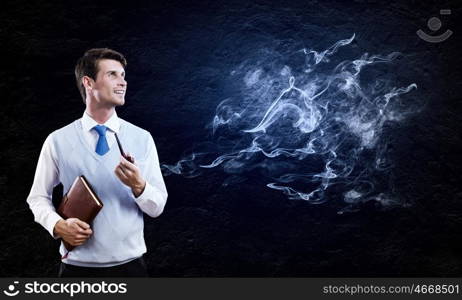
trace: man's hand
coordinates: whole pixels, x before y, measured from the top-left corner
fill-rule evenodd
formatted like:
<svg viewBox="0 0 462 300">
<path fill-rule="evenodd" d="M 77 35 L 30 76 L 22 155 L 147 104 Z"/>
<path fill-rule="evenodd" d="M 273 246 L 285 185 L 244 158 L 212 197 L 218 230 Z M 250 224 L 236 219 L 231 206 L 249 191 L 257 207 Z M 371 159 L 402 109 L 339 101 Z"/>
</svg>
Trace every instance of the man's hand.
<svg viewBox="0 0 462 300">
<path fill-rule="evenodd" d="M 138 167 L 135 163 L 132 163 L 126 159 L 121 155 L 121 160 L 115 169 L 115 173 L 118 178 L 126 185 L 131 188 L 134 196 L 137 197 L 143 193 L 146 184 L 146 181 L 142 177 L 140 171 Z"/>
<path fill-rule="evenodd" d="M 78 246 L 84 244 L 90 237 L 92 233 L 89 224 L 82 221 L 77 218 L 69 218 L 66 220 L 61 219 L 57 222 L 54 228 L 54 233 L 68 243 L 73 246 Z"/>
</svg>

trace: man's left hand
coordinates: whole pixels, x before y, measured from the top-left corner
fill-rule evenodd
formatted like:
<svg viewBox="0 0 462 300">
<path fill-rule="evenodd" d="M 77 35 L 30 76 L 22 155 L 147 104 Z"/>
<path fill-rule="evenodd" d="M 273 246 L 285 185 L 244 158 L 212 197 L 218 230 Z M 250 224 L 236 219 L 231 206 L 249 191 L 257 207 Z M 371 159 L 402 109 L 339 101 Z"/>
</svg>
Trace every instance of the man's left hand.
<svg viewBox="0 0 462 300">
<path fill-rule="evenodd" d="M 139 170 L 138 166 L 134 163 L 132 163 L 122 156 L 121 155 L 121 160 L 115 169 L 115 173 L 118 178 L 126 185 L 131 188 L 133 193 L 136 198 L 141 195 L 145 188 L 146 182 L 142 177 Z"/>
</svg>

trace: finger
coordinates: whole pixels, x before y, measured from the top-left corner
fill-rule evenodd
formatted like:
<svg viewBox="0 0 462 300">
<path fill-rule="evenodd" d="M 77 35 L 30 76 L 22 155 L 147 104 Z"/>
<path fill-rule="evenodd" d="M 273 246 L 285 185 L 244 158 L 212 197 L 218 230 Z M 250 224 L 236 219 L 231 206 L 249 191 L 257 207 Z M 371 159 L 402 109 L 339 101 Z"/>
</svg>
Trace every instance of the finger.
<svg viewBox="0 0 462 300">
<path fill-rule="evenodd" d="M 78 223 L 78 221 L 76 221 L 71 224 L 72 229 L 77 233 L 80 233 L 85 231 L 86 229 L 83 228 L 81 224 Z"/>
<path fill-rule="evenodd" d="M 80 237 L 75 237 L 75 241 L 85 241 L 89 239 L 91 237 L 89 236 L 78 236 Z"/>
<path fill-rule="evenodd" d="M 122 170 L 123 167 L 120 163 L 114 170 L 115 173 L 118 174 L 116 173 L 123 175 L 124 175 L 123 171 Z"/>
<path fill-rule="evenodd" d="M 77 218 L 76 224 L 81 228 L 85 230 L 90 228 L 90 225 L 85 222 L 78 219 Z"/>
<path fill-rule="evenodd" d="M 79 228 L 77 232 L 75 234 L 79 235 L 80 236 L 90 236 L 90 235 L 87 230 L 83 230 L 82 228 Z"/>
<path fill-rule="evenodd" d="M 69 243 L 73 246 L 77 246 L 82 243 L 82 241 L 74 239 L 67 242 Z"/>
<path fill-rule="evenodd" d="M 74 242 L 79 243 L 83 243 L 89 239 L 91 237 L 89 236 L 84 236 L 82 237 L 76 237 L 74 238 Z"/>
<path fill-rule="evenodd" d="M 89 238 L 91 236 L 89 235 L 85 235 L 79 234 L 77 235 L 76 235 L 75 239 L 78 240 L 85 240 Z"/>
<path fill-rule="evenodd" d="M 116 177 L 122 182 L 125 182 L 127 180 L 124 178 L 120 176 L 122 175 L 119 175 L 116 171 L 115 173 Z"/>
<path fill-rule="evenodd" d="M 121 163 L 119 163 L 116 168 L 117 169 L 118 169 L 124 173 L 129 169 L 126 167 Z"/>
<path fill-rule="evenodd" d="M 83 236 L 90 236 L 92 234 L 92 230 L 90 229 L 82 230 L 81 228 L 77 234 Z"/>
<path fill-rule="evenodd" d="M 120 180 L 125 181 L 129 179 L 127 177 L 123 170 L 119 167 L 118 167 L 115 169 L 115 173 Z"/>
<path fill-rule="evenodd" d="M 121 167 L 121 170 L 125 176 L 129 179 L 136 176 L 137 173 L 134 171 L 124 167 Z"/>
<path fill-rule="evenodd" d="M 128 166 L 130 163 L 122 154 L 120 158 L 120 163 L 124 166 Z"/>
<path fill-rule="evenodd" d="M 121 164 L 120 169 L 123 173 L 125 176 L 130 177 L 132 173 L 132 171 L 128 168 L 124 166 L 123 167 Z"/>
<path fill-rule="evenodd" d="M 132 178 L 134 173 L 129 170 L 125 169 L 126 170 L 122 169 L 122 171 L 126 177 L 128 179 Z"/>
<path fill-rule="evenodd" d="M 125 168 L 129 170 L 134 171 L 136 168 L 136 166 L 124 157 L 122 155 L 120 164 Z"/>
<path fill-rule="evenodd" d="M 87 229 L 82 233 L 86 235 L 91 235 L 93 233 L 91 229 L 91 228 Z"/>
<path fill-rule="evenodd" d="M 134 155 L 133 157 L 130 153 L 126 153 L 127 158 L 126 156 L 126 158 L 131 164 L 136 165 L 135 162 Z"/>
</svg>

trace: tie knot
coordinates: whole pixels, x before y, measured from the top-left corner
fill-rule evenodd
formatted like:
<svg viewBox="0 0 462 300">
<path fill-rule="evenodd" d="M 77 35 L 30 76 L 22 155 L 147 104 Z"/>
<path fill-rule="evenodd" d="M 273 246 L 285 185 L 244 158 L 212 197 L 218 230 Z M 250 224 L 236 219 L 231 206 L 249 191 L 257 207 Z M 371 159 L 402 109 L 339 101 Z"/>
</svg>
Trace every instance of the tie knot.
<svg viewBox="0 0 462 300">
<path fill-rule="evenodd" d="M 106 135 L 107 127 L 103 125 L 97 125 L 92 129 L 96 129 L 95 130 L 99 135 L 100 136 L 104 136 Z"/>
</svg>

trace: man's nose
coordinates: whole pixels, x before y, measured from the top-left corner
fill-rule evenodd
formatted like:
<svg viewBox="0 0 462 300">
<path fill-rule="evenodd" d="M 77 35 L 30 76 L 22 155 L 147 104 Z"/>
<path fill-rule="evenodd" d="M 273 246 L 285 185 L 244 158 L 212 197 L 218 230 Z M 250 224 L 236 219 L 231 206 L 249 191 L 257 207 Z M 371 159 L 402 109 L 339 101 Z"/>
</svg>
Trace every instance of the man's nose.
<svg viewBox="0 0 462 300">
<path fill-rule="evenodd" d="M 127 86 L 127 82 L 122 76 L 118 83 L 118 85 L 125 86 Z"/>
</svg>

